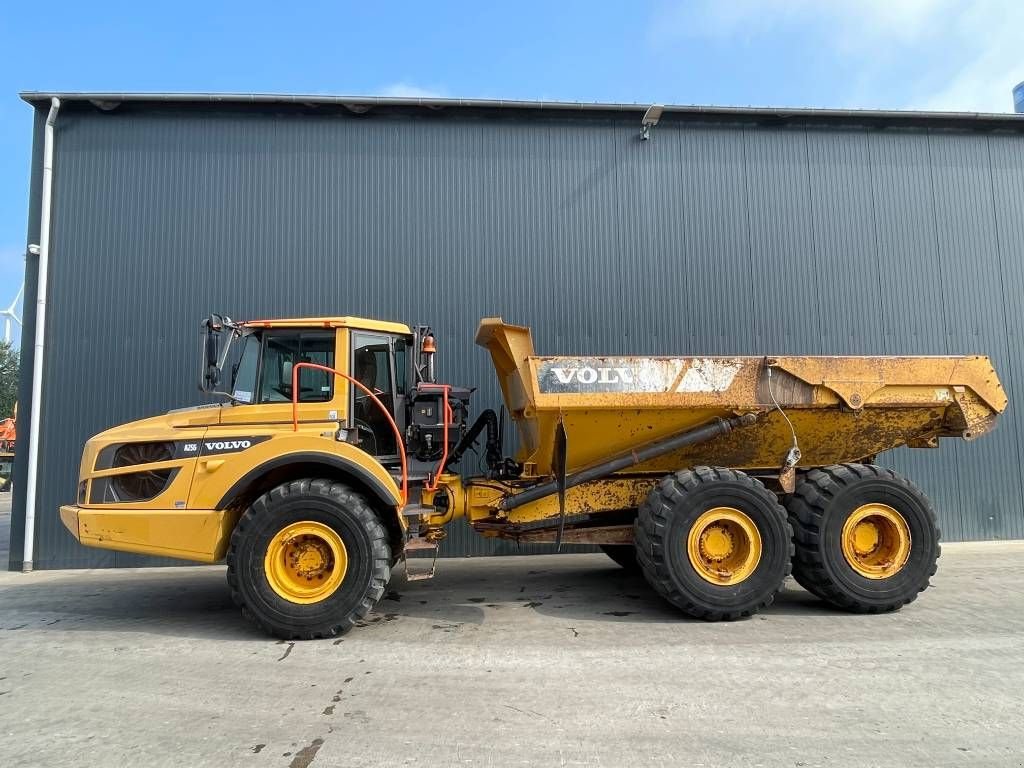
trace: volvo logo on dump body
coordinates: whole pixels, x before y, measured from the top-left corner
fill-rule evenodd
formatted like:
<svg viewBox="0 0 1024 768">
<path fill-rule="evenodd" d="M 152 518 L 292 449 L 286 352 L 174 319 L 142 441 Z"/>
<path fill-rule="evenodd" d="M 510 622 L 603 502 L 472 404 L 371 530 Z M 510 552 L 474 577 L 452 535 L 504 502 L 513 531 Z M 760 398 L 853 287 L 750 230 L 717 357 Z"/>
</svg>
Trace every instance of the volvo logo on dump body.
<svg viewBox="0 0 1024 768">
<path fill-rule="evenodd" d="M 726 358 L 549 358 L 539 362 L 537 372 L 540 394 L 596 393 L 607 392 L 630 393 L 719 393 L 729 389 L 743 364 L 742 359 Z"/>
<path fill-rule="evenodd" d="M 551 370 L 560 384 L 568 385 L 576 381 L 582 384 L 633 384 L 633 372 L 627 367 L 596 367 L 585 366 L 580 368 L 564 367 L 552 367 Z"/>
</svg>

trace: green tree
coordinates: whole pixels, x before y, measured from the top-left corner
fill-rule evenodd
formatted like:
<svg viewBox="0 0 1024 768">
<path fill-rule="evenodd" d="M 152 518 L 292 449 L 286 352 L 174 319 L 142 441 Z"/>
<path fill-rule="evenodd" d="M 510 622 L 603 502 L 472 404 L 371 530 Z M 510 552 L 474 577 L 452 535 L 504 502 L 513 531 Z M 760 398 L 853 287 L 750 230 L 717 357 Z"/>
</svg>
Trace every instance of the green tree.
<svg viewBox="0 0 1024 768">
<path fill-rule="evenodd" d="M 18 353 L 11 344 L 0 341 L 0 420 L 10 417 L 13 413 L 14 407 L 17 400 L 19 361 Z"/>
</svg>

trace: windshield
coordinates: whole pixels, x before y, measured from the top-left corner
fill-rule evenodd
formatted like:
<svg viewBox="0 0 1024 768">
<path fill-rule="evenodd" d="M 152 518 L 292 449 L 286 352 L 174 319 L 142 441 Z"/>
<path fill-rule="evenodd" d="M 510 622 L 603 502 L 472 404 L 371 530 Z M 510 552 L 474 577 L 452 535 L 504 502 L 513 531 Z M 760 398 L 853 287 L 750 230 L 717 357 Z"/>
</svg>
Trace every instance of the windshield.
<svg viewBox="0 0 1024 768">
<path fill-rule="evenodd" d="M 257 374 L 260 349 L 260 334 L 251 334 L 245 338 L 240 357 L 235 365 L 232 383 L 232 396 L 234 400 L 243 403 L 252 403 L 256 388 Z"/>
<path fill-rule="evenodd" d="M 287 402 L 292 400 L 293 371 L 296 365 L 322 366 L 333 369 L 336 335 L 335 330 L 309 329 L 254 329 L 213 314 L 201 326 L 202 359 L 200 385 L 201 390 L 208 393 L 228 397 L 236 404 Z M 307 367 L 298 369 L 298 402 L 329 402 L 334 396 L 334 377 L 332 372 Z"/>
</svg>

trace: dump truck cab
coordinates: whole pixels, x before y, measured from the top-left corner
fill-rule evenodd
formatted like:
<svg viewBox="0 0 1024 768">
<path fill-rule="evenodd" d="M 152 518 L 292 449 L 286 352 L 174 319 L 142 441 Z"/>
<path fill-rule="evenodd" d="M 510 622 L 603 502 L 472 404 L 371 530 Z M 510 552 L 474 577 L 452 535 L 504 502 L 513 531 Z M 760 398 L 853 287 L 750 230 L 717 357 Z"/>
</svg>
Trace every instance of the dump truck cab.
<svg viewBox="0 0 1024 768">
<path fill-rule="evenodd" d="M 200 333 L 200 389 L 223 402 L 182 409 L 116 427 L 91 438 L 83 451 L 77 503 L 60 510 L 65 523 L 84 545 L 210 562 L 225 559 L 231 534 L 244 510 L 263 494 L 283 483 L 312 476 L 341 482 L 367 500 L 387 530 L 393 551 L 402 552 L 406 523 L 400 509 L 437 466 L 446 432 L 451 447 L 464 424 L 469 391 L 432 386 L 434 339 L 429 327 L 351 317 L 308 318 L 236 322 L 216 314 L 203 321 Z M 448 401 L 448 428 L 437 422 L 444 401 Z"/>
</svg>

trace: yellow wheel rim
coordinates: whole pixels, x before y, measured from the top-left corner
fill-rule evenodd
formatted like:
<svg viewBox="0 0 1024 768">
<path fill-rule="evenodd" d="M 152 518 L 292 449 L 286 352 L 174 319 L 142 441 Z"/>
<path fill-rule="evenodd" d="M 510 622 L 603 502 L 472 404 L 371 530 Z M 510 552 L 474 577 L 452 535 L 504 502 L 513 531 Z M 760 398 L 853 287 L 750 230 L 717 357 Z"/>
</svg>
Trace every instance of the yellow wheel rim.
<svg viewBox="0 0 1024 768">
<path fill-rule="evenodd" d="M 851 514 L 844 524 L 842 532 L 842 551 L 847 563 L 861 576 L 871 579 L 885 579 L 893 576 L 905 566 L 911 550 L 911 534 L 905 519 L 893 508 L 884 504 L 873 503 L 860 506 Z"/>
<path fill-rule="evenodd" d="M 742 582 L 752 574 L 760 560 L 762 549 L 761 536 L 752 519 L 740 510 L 729 507 L 716 507 L 705 512 L 695 521 L 687 537 L 687 552 L 690 563 L 701 578 L 715 585 L 733 585 Z"/>
<path fill-rule="evenodd" d="M 347 551 L 339 535 L 330 527 L 322 523 L 310 521 L 303 521 L 289 525 L 276 534 L 268 544 L 264 565 L 266 576 L 271 587 L 280 597 L 292 603 L 309 604 L 324 600 L 336 591 L 344 579 L 348 564 Z"/>
</svg>

